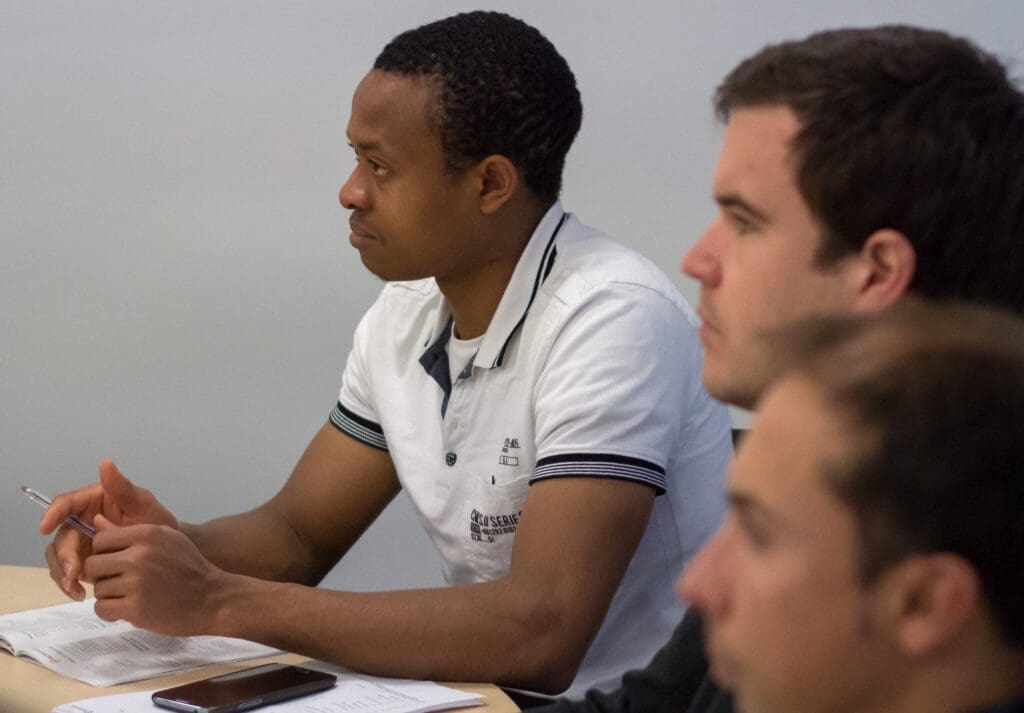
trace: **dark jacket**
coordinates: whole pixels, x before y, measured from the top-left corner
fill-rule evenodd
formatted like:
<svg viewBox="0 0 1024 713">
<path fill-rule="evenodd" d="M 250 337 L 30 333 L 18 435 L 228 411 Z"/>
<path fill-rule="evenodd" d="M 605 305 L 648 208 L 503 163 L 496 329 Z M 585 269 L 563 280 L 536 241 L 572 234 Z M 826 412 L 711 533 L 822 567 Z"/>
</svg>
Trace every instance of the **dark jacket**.
<svg viewBox="0 0 1024 713">
<path fill-rule="evenodd" d="M 734 713 L 731 696 L 717 686 L 707 673 L 707 661 L 704 654 L 701 617 L 691 608 L 677 627 L 668 643 L 659 650 L 645 669 L 627 672 L 623 677 L 621 688 L 609 693 L 592 690 L 588 692 L 584 700 L 574 701 L 560 699 L 549 705 L 531 709 L 531 713 Z M 1024 697 L 1015 700 L 977 710 L 972 713 L 1024 713 Z"/>
<path fill-rule="evenodd" d="M 708 664 L 704 654 L 701 617 L 691 608 L 676 628 L 669 642 L 658 651 L 646 668 L 627 672 L 623 677 L 621 688 L 609 693 L 592 690 L 580 702 L 560 699 L 549 705 L 531 709 L 535 713 L 733 713 L 732 698 L 719 688 L 707 674 Z"/>
</svg>

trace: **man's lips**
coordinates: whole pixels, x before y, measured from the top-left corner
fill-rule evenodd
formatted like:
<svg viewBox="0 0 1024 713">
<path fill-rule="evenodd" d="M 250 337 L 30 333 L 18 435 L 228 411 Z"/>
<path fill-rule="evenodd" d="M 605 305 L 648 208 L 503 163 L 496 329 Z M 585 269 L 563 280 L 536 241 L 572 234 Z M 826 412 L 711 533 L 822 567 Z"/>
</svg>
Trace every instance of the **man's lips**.
<svg viewBox="0 0 1024 713">
<path fill-rule="evenodd" d="M 357 249 L 376 239 L 367 229 L 360 224 L 350 220 L 350 228 L 351 232 L 349 238 L 351 245 Z"/>
<path fill-rule="evenodd" d="M 719 331 L 712 320 L 708 316 L 708 312 L 704 305 L 700 305 L 697 310 L 697 314 L 700 320 L 700 326 L 698 332 L 701 339 L 706 345 L 708 338 Z"/>
<path fill-rule="evenodd" d="M 351 233 L 367 239 L 374 239 L 373 233 L 360 223 L 350 219 L 349 224 Z"/>
</svg>

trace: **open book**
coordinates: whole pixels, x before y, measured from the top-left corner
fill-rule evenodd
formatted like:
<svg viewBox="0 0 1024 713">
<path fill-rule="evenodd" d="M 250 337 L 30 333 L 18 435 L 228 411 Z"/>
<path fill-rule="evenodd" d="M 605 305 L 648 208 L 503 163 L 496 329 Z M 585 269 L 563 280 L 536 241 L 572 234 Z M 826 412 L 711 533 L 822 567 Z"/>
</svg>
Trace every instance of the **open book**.
<svg viewBox="0 0 1024 713">
<path fill-rule="evenodd" d="M 38 609 L 0 615 L 0 647 L 63 675 L 97 686 L 105 686 L 156 677 L 213 663 L 243 660 L 276 654 L 279 650 L 239 639 L 207 636 L 191 637 L 167 637 L 136 628 L 124 621 L 106 622 L 97 617 L 93 609 L 94 599 Z"/>
</svg>

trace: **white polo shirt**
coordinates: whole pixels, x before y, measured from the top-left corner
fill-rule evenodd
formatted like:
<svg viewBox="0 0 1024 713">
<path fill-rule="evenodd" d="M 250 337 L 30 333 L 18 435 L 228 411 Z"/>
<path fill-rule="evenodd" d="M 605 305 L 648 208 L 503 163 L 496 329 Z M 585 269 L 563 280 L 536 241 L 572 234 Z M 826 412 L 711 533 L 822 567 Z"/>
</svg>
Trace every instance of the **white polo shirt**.
<svg viewBox="0 0 1024 713">
<path fill-rule="evenodd" d="M 474 358 L 451 384 L 447 347 L 452 330 L 449 306 L 432 279 L 387 284 L 357 328 L 331 422 L 348 435 L 390 453 L 401 481 L 424 527 L 442 555 L 445 580 L 453 584 L 491 581 L 508 573 L 512 544 L 530 484 L 546 478 L 596 477 L 632 480 L 649 485 L 658 493 L 647 529 L 568 695 L 580 698 L 589 687 L 612 688 L 627 669 L 643 667 L 669 636 L 683 613 L 672 587 L 684 563 L 719 524 L 724 512 L 724 474 L 731 451 L 730 424 L 725 407 L 711 399 L 701 387 L 702 354 L 694 315 L 667 277 L 648 261 L 579 222 L 556 202 L 542 219 L 524 251 Z"/>
</svg>

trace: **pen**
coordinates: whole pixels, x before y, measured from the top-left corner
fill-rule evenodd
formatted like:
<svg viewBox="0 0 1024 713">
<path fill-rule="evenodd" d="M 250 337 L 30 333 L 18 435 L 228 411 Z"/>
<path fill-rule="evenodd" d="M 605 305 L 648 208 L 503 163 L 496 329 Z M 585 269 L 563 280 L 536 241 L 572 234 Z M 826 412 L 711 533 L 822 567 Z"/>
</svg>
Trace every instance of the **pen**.
<svg viewBox="0 0 1024 713">
<path fill-rule="evenodd" d="M 96 533 L 95 529 L 78 518 L 72 515 L 65 519 L 66 523 L 83 534 L 91 538 L 95 537 Z M 50 506 L 52 499 L 27 486 L 22 485 L 21 490 L 27 497 L 35 502 L 45 509 Z"/>
</svg>

